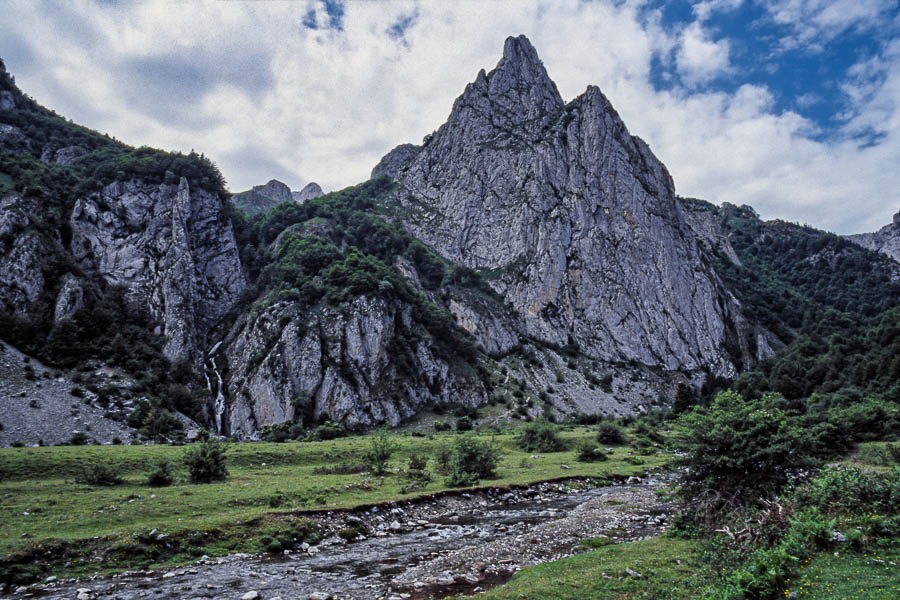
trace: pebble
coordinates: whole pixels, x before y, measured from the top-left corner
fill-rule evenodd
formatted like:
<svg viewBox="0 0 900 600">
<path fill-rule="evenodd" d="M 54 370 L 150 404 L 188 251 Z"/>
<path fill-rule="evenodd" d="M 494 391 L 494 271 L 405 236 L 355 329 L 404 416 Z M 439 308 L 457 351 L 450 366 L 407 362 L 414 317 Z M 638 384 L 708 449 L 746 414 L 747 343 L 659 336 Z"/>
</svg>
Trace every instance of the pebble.
<svg viewBox="0 0 900 600">
<path fill-rule="evenodd" d="M 257 600 L 261 597 L 260 596 L 259 592 L 255 591 L 249 591 L 241 596 L 241 600 Z"/>
</svg>

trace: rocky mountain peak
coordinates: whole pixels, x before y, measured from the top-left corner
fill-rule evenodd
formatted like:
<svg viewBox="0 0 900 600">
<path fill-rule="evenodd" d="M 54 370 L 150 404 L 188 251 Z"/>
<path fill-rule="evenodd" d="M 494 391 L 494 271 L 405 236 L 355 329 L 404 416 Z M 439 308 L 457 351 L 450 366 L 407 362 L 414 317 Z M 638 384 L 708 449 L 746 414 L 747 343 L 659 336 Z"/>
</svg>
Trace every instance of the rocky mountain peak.
<svg viewBox="0 0 900 600">
<path fill-rule="evenodd" d="M 900 227 L 900 211 L 898 211 L 893 217 L 892 223 L 893 222 L 894 227 Z"/>
<path fill-rule="evenodd" d="M 257 186 L 252 189 L 270 198 L 278 203 L 286 202 L 291 200 L 291 189 L 284 183 L 274 179 L 273 179 L 262 186 Z"/>
<path fill-rule="evenodd" d="M 669 369 L 706 370 L 720 376 L 732 376 L 749 355 L 741 348 L 725 349 L 724 338 L 742 327 L 739 307 L 729 298 L 676 199 L 670 175 L 645 142 L 631 135 L 607 98 L 593 85 L 566 106 L 528 39 L 523 36 L 506 39 L 503 56 L 494 71 L 480 73 L 457 100 L 447 122 L 397 171 L 405 210 L 404 226 L 448 259 L 492 273 L 491 285 L 517 313 L 522 328 L 530 337 L 561 346 L 573 343 L 585 354 L 599 360 L 628 361 Z"/>
<path fill-rule="evenodd" d="M 486 124 L 493 129 L 506 130 L 522 128 L 535 132 L 546 126 L 548 117 L 558 112 L 564 105 L 562 98 L 539 58 L 535 49 L 525 36 L 507 38 L 503 55 L 495 68 L 487 74 L 482 69 L 474 81 L 467 86 L 464 92 L 457 100 L 448 123 L 451 127 L 480 128 Z"/>
<path fill-rule="evenodd" d="M 314 182 L 310 182 L 299 191 L 290 193 L 295 202 L 301 203 L 307 200 L 316 198 L 323 195 L 323 191 L 320 185 Z"/>
</svg>

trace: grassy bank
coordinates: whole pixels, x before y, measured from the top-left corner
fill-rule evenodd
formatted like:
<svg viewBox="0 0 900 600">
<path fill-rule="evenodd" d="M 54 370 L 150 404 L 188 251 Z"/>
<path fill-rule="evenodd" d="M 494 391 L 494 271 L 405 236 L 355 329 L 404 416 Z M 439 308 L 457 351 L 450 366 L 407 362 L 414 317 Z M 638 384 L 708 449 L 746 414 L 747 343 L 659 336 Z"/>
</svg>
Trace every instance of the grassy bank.
<svg viewBox="0 0 900 600">
<path fill-rule="evenodd" d="M 696 541 L 677 539 L 662 536 L 650 540 L 609 546 L 587 553 L 524 569 L 505 585 L 476 596 L 488 600 L 522 599 L 567 600 L 649 598 L 660 600 L 692 600 L 698 597 L 697 592 L 715 581 L 714 575 L 701 562 L 699 545 Z"/>
<path fill-rule="evenodd" d="M 443 475 L 435 472 L 433 459 L 426 467 L 432 481 L 414 492 L 405 488 L 410 482 L 400 475 L 413 455 L 432 456 L 438 444 L 451 444 L 458 434 L 444 433 L 432 437 L 392 436 L 398 447 L 390 462 L 388 475 L 376 478 L 369 473 L 323 474 L 339 465 L 358 465 L 370 444 L 370 437 L 355 437 L 319 442 L 232 444 L 227 453 L 230 476 L 226 482 L 201 485 L 186 484 L 184 472 L 173 487 L 153 488 L 146 486 L 146 476 L 160 459 L 178 462 L 186 448 L 174 446 L 121 446 L 18 448 L 0 450 L 0 553 L 44 556 L 55 572 L 75 574 L 185 562 L 204 554 L 217 555 L 242 551 L 264 551 L 263 537 L 291 530 L 307 534 L 302 511 L 337 509 L 415 497 L 448 489 Z M 513 433 L 492 436 L 503 451 L 496 479 L 482 480 L 481 485 L 500 486 L 523 485 L 566 476 L 606 477 L 632 475 L 665 463 L 665 455 L 639 456 L 640 465 L 630 446 L 616 447 L 607 462 L 579 463 L 573 450 L 536 455 L 516 449 Z M 126 481 L 114 487 L 94 487 L 74 482 L 79 473 L 92 464 L 111 466 Z M 585 427 L 560 433 L 570 448 L 596 434 Z M 148 545 L 145 534 L 153 528 L 167 535 L 172 547 Z M 99 550 L 119 547 L 122 552 L 104 553 L 102 563 L 95 562 Z M 59 564 L 72 563 L 63 571 L 58 571 Z M 493 438 L 485 433 L 479 438 L 486 441 Z"/>
</svg>

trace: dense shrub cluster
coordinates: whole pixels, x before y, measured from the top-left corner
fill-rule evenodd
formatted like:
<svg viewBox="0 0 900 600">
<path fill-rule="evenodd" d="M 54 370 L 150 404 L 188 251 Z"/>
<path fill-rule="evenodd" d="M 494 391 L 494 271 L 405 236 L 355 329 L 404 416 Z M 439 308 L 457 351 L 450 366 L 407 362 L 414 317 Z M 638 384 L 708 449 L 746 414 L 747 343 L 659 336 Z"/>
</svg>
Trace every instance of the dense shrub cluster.
<svg viewBox="0 0 900 600">
<path fill-rule="evenodd" d="M 522 427 L 516 435 L 516 444 L 519 448 L 528 452 L 557 452 L 566 450 L 566 446 L 563 440 L 559 437 L 558 428 L 542 418 Z"/>
<path fill-rule="evenodd" d="M 195 445 L 186 451 L 182 459 L 188 470 L 191 483 L 210 483 L 227 479 L 228 473 L 226 465 L 226 445 L 217 440 L 210 438 Z"/>
</svg>

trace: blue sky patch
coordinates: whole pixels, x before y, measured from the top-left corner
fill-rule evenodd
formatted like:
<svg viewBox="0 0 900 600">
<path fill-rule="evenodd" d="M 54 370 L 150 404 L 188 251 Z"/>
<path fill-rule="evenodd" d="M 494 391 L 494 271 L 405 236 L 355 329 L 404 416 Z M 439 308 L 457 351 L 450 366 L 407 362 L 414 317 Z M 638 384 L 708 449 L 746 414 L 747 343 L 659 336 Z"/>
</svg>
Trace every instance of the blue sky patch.
<svg viewBox="0 0 900 600">
<path fill-rule="evenodd" d="M 841 129 L 854 114 L 853 107 L 859 99 L 852 99 L 845 90 L 845 86 L 863 89 L 879 83 L 884 73 L 870 73 L 861 78 L 851 72 L 854 66 L 880 55 L 889 41 L 898 34 L 896 24 L 900 15 L 900 6 L 889 9 L 882 20 L 883 28 L 877 31 L 849 21 L 845 28 L 830 28 L 809 40 L 797 34 L 796 23 L 777 23 L 766 4 L 744 1 L 738 7 L 712 11 L 702 25 L 712 42 L 728 40 L 730 69 L 699 85 L 693 85 L 694 90 L 733 93 L 740 85 L 748 84 L 766 87 L 773 96 L 773 113 L 794 112 L 812 121 L 817 129 L 809 134 L 812 139 L 825 140 L 845 136 Z M 675 2 L 656 0 L 646 9 L 662 11 L 661 25 L 669 32 L 683 29 L 698 19 L 693 3 L 683 0 Z M 674 51 L 665 56 L 655 55 L 651 64 L 651 82 L 657 90 L 670 90 L 688 86 L 679 69 Z M 884 133 L 871 129 L 854 133 L 852 137 L 862 145 L 876 144 Z"/>
</svg>

